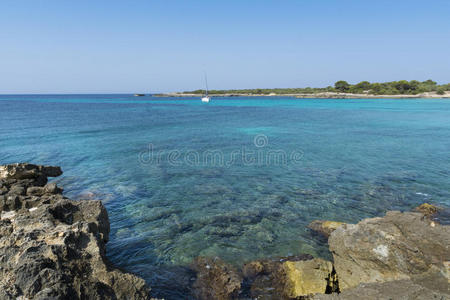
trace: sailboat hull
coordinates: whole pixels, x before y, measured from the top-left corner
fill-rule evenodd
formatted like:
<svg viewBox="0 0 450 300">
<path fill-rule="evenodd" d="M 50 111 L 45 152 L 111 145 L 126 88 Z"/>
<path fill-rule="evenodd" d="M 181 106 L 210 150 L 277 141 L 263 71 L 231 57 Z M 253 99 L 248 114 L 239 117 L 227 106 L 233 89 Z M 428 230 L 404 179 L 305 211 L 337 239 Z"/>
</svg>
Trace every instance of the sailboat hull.
<svg viewBox="0 0 450 300">
<path fill-rule="evenodd" d="M 210 101 L 210 97 L 202 97 L 201 100 L 203 102 L 208 103 Z"/>
</svg>

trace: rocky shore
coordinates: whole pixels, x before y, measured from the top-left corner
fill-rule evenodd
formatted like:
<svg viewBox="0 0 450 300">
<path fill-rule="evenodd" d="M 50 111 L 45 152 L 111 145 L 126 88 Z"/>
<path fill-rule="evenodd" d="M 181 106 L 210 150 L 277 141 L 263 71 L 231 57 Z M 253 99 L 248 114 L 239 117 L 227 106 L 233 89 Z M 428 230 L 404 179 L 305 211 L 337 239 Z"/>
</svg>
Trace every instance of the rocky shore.
<svg viewBox="0 0 450 300">
<path fill-rule="evenodd" d="M 430 205 L 422 205 L 414 212 L 389 211 L 384 217 L 365 219 L 357 224 L 350 224 L 328 221 L 316 221 L 311 223 L 310 228 L 328 238 L 329 247 L 333 257 L 333 262 L 305 255 L 255 261 L 246 264 L 238 271 L 217 258 L 202 258 L 194 263 L 194 268 L 199 274 L 194 286 L 200 299 L 356 299 L 450 299 L 450 226 L 442 225 L 432 219 L 438 208 Z"/>
<path fill-rule="evenodd" d="M 47 177 L 55 177 L 62 174 L 60 167 L 50 167 L 27 164 L 0 166 L 0 299 L 149 299 L 149 291 L 143 279 L 115 268 L 106 260 L 105 247 L 110 230 L 107 212 L 100 201 L 73 201 L 62 196 L 62 189 L 52 183 L 47 184 Z"/>
<path fill-rule="evenodd" d="M 319 220 L 312 222 L 309 227 L 312 233 L 316 232 L 327 238 L 333 261 L 329 261 L 306 254 L 251 261 L 238 268 L 227 263 L 216 257 L 197 257 L 190 266 L 193 276 L 185 298 L 208 299 L 450 299 L 450 226 L 439 223 L 436 215 L 441 212 L 440 208 L 425 203 L 412 212 L 390 211 L 383 217 L 365 219 L 356 224 L 347 224 L 335 221 Z M 108 241 L 109 223 L 106 210 L 99 200 L 73 201 L 62 195 L 62 189 L 53 183 L 48 183 L 48 177 L 55 177 L 62 174 L 61 168 L 24 164 L 0 166 L 0 299 L 150 299 L 150 291 L 143 279 L 114 267 L 107 261 L 105 245 Z"/>
</svg>

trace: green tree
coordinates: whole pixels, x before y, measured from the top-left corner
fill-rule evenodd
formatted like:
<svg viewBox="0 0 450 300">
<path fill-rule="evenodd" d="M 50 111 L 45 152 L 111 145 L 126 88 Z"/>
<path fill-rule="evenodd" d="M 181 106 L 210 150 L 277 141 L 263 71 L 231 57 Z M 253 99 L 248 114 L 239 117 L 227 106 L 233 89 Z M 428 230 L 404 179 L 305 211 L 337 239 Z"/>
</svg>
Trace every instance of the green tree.
<svg viewBox="0 0 450 300">
<path fill-rule="evenodd" d="M 355 85 L 355 87 L 361 90 L 366 91 L 364 90 L 369 90 L 371 86 L 370 82 L 366 81 L 361 81 L 361 82 Z"/>
<path fill-rule="evenodd" d="M 393 86 L 398 92 L 403 93 L 408 93 L 411 89 L 412 87 L 409 82 L 405 80 L 401 80 L 393 83 Z"/>
<path fill-rule="evenodd" d="M 422 83 L 429 85 L 437 85 L 437 82 L 434 81 L 430 79 L 425 81 Z"/>
<path fill-rule="evenodd" d="M 445 95 L 445 89 L 443 87 L 439 87 L 437 90 L 437 94 L 440 95 Z"/>
<path fill-rule="evenodd" d="M 337 81 L 334 86 L 335 86 L 335 89 L 341 92 L 345 92 L 349 90 L 350 86 L 346 81 L 340 80 L 342 81 Z"/>
</svg>

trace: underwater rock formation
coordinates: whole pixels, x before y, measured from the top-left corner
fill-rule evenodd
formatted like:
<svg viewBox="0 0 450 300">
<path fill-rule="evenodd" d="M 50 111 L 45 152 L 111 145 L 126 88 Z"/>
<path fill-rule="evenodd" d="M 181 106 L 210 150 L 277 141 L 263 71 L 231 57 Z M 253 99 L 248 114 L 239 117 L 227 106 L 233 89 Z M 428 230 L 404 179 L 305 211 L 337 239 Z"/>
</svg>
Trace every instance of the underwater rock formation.
<svg viewBox="0 0 450 300">
<path fill-rule="evenodd" d="M 204 300 L 215 299 L 219 300 L 236 299 L 239 295 L 242 279 L 241 275 L 231 266 L 227 264 L 217 257 L 213 258 L 205 257 L 197 257 L 192 264 L 192 269 L 197 272 L 197 278 L 193 285 L 194 293 L 197 299 Z"/>
<path fill-rule="evenodd" d="M 143 279 L 113 267 L 105 257 L 105 245 L 108 240 L 109 230 L 109 222 L 106 210 L 100 201 L 73 201 L 61 195 L 62 190 L 53 183 L 47 184 L 47 177 L 54 177 L 62 174 L 60 167 L 51 167 L 28 164 L 14 164 L 0 167 L 0 299 L 149 299 L 149 290 Z"/>
</svg>

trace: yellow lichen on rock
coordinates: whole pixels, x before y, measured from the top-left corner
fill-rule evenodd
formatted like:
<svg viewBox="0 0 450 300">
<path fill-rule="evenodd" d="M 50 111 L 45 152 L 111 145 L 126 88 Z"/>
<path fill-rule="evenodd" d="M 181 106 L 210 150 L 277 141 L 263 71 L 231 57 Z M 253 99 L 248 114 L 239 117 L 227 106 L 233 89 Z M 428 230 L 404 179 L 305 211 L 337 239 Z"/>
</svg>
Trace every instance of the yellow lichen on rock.
<svg viewBox="0 0 450 300">
<path fill-rule="evenodd" d="M 330 234 L 339 227 L 346 223 L 334 221 L 320 220 L 315 220 L 309 224 L 308 227 L 309 228 L 325 236 L 325 237 L 329 237 Z"/>
<path fill-rule="evenodd" d="M 287 261 L 283 263 L 283 269 L 285 277 L 285 288 L 284 292 L 286 297 L 291 298 L 295 298 L 317 293 L 325 293 L 330 279 L 332 277 L 333 267 L 331 262 L 316 258 L 311 260 L 301 261 Z"/>
<path fill-rule="evenodd" d="M 424 203 L 414 209 L 414 211 L 420 212 L 421 213 L 425 216 L 427 217 L 431 217 L 437 213 L 440 209 L 440 208 L 434 205 L 428 203 Z"/>
</svg>

